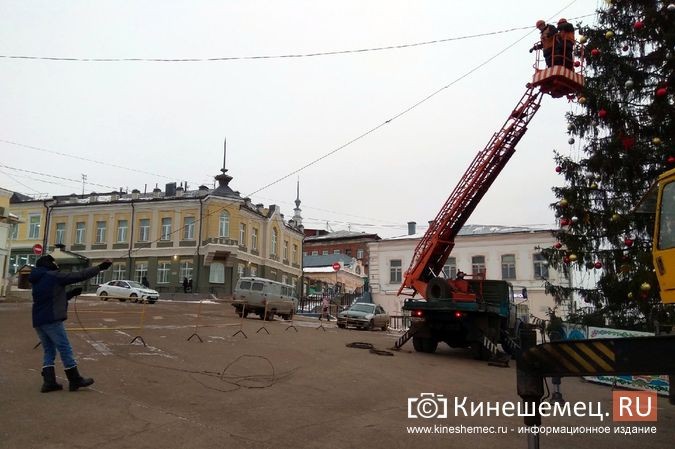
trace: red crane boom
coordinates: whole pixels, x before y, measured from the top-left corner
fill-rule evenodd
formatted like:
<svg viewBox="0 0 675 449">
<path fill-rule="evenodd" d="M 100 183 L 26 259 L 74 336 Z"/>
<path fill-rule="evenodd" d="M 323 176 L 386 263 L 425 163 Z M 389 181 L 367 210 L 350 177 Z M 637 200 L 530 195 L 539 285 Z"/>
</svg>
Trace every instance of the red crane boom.
<svg viewBox="0 0 675 449">
<path fill-rule="evenodd" d="M 543 93 L 530 84 L 527 90 L 499 131 L 493 135 L 486 147 L 478 153 L 427 231 L 416 247 L 411 264 L 405 274 L 405 278 L 398 292 L 399 295 L 407 288 L 412 289 L 413 293 L 403 293 L 413 296 L 418 292 L 426 298 L 428 283 L 440 273 L 454 245 L 455 238 L 492 184 L 514 153 L 516 146 L 527 130 L 527 126 L 539 108 Z"/>
</svg>

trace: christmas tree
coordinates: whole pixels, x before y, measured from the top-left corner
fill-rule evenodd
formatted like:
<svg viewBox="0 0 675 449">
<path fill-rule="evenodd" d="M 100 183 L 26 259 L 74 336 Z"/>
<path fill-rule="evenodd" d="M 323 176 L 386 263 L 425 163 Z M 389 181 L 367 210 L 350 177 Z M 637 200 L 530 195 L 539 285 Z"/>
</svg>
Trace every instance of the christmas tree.
<svg viewBox="0 0 675 449">
<path fill-rule="evenodd" d="M 563 185 L 553 189 L 558 200 L 553 206 L 560 224 L 556 246 L 542 250 L 551 266 L 565 272 L 584 270 L 595 271 L 598 275 L 598 284 L 587 288 L 547 284 L 547 291 L 559 301 L 569 300 L 574 292 L 595 311 L 591 313 L 572 315 L 571 320 L 626 329 L 653 329 L 654 320 L 664 323 L 673 319 L 672 310 L 660 304 L 659 291 L 651 256 L 653 213 L 639 213 L 635 208 L 658 176 L 675 165 L 675 112 L 673 90 L 675 83 L 675 4 L 649 0 L 610 0 L 596 14 L 597 25 L 580 27 L 576 54 L 585 66 L 585 87 L 575 98 L 579 106 L 568 116 L 571 151 L 555 153 L 556 171 L 565 178 Z"/>
</svg>

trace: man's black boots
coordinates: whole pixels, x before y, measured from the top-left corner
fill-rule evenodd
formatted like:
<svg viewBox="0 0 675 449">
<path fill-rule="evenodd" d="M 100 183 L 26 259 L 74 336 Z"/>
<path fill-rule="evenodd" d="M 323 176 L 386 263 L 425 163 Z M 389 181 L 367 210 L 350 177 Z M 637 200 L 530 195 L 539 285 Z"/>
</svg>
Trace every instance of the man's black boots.
<svg viewBox="0 0 675 449">
<path fill-rule="evenodd" d="M 56 382 L 55 370 L 55 366 L 50 366 L 44 367 L 42 369 L 43 384 L 41 388 L 42 393 L 61 390 L 63 389 L 62 385 Z"/>
<path fill-rule="evenodd" d="M 91 378 L 84 378 L 80 375 L 76 366 L 73 367 L 65 370 L 65 372 L 69 381 L 69 391 L 75 391 L 82 387 L 87 387 L 93 384 L 94 380 Z"/>
</svg>

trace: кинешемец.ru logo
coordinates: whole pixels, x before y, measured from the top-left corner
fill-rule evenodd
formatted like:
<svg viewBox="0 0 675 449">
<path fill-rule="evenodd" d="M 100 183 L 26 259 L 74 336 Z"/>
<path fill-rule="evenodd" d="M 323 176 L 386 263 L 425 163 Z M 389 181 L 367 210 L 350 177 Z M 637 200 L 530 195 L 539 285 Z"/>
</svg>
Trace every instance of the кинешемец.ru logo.
<svg viewBox="0 0 675 449">
<path fill-rule="evenodd" d="M 448 401 L 446 397 L 433 393 L 421 393 L 418 397 L 408 398 L 408 418 L 447 418 L 448 414 Z"/>
</svg>

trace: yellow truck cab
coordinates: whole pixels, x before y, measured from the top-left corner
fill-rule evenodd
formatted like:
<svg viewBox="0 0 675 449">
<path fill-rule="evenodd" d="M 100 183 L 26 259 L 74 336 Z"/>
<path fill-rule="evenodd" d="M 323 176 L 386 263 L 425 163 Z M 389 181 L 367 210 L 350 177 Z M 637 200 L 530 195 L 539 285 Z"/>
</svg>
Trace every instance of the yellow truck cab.
<svg viewBox="0 0 675 449">
<path fill-rule="evenodd" d="M 664 304 L 675 303 L 675 169 L 666 172 L 660 176 L 653 190 L 657 193 L 655 230 L 653 250 L 653 261 L 661 292 L 661 299 Z"/>
</svg>

